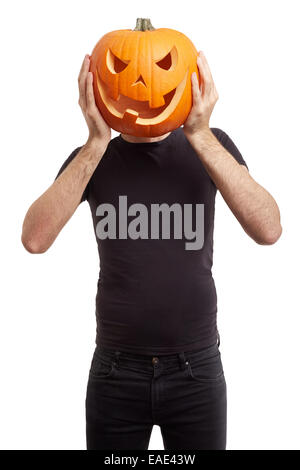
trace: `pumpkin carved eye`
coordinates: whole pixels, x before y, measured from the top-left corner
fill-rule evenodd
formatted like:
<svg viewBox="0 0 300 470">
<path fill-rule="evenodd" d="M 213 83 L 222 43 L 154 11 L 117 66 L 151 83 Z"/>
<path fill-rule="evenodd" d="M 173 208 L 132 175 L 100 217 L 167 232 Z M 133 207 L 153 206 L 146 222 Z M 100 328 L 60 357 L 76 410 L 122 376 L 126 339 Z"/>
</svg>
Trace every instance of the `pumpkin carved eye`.
<svg viewBox="0 0 300 470">
<path fill-rule="evenodd" d="M 168 54 L 158 61 L 156 63 L 159 67 L 165 70 L 172 70 L 176 67 L 178 59 L 178 55 L 176 47 L 174 46 L 170 52 Z"/>
<path fill-rule="evenodd" d="M 106 60 L 108 69 L 112 72 L 111 73 L 117 74 L 123 71 L 128 65 L 130 61 L 126 61 L 122 60 L 115 55 L 110 49 L 108 49 L 107 54 Z"/>
</svg>

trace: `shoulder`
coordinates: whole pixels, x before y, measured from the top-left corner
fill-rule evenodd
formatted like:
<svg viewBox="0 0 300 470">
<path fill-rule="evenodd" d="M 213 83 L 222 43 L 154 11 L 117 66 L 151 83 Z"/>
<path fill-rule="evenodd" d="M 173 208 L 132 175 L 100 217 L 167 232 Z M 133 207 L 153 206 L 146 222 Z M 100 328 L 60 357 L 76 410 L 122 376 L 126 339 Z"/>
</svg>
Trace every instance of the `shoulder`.
<svg viewBox="0 0 300 470">
<path fill-rule="evenodd" d="M 232 139 L 226 132 L 219 128 L 210 128 L 213 133 L 215 136 L 219 141 L 224 148 L 235 158 L 237 162 L 243 165 L 248 169 L 248 167 L 240 151 L 233 140 Z"/>
<path fill-rule="evenodd" d="M 214 128 L 210 128 L 210 129 L 217 139 L 223 144 L 229 137 L 227 133 L 221 129 L 220 128 L 212 127 Z"/>
<path fill-rule="evenodd" d="M 217 139 L 222 143 L 224 143 L 229 137 L 227 133 L 220 128 L 212 127 L 210 129 Z M 180 127 L 174 131 L 173 132 L 175 136 L 180 136 L 181 138 L 185 138 L 184 132 L 183 131 L 183 127 Z"/>
<path fill-rule="evenodd" d="M 230 136 L 223 130 L 219 128 L 209 128 L 218 140 L 223 146 L 226 149 L 230 152 L 238 150 L 237 149 L 237 148 Z"/>
</svg>

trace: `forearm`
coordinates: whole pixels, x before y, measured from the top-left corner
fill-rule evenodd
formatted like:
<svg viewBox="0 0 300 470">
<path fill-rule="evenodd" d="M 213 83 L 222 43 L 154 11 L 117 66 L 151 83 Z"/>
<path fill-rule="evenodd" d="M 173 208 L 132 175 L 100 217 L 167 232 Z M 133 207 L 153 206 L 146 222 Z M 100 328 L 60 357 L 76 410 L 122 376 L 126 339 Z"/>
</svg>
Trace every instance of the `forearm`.
<svg viewBox="0 0 300 470">
<path fill-rule="evenodd" d="M 61 174 L 53 183 L 30 207 L 25 217 L 22 232 L 22 240 L 23 244 L 27 250 L 33 253 L 41 253 L 46 251 L 50 247 L 65 224 L 72 216 L 79 204 L 83 193 L 90 179 L 105 151 L 105 145 L 95 145 L 92 143 L 86 143 L 81 149 L 75 157 Z"/>
<path fill-rule="evenodd" d="M 263 244 L 272 244 L 278 239 L 281 233 L 280 214 L 278 207 L 273 197 L 260 185 L 251 177 L 245 166 L 239 164 L 234 158 L 220 143 L 209 128 L 189 138 L 190 142 L 204 166 L 207 172 L 219 190 L 227 204 L 246 232 L 250 236 L 258 243 Z"/>
</svg>

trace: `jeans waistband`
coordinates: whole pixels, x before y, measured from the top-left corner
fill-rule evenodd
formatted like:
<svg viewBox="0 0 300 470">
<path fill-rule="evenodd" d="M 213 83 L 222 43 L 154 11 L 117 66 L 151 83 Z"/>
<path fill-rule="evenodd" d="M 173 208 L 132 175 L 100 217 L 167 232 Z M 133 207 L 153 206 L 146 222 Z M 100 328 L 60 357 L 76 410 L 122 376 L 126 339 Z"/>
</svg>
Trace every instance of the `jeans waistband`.
<svg viewBox="0 0 300 470">
<path fill-rule="evenodd" d="M 153 364 L 158 362 L 166 369 L 172 368 L 180 366 L 182 368 L 186 367 L 186 361 L 200 361 L 219 353 L 219 341 L 206 348 L 194 351 L 184 351 L 167 355 L 156 355 L 158 356 L 130 353 L 112 349 L 108 349 L 98 345 L 96 348 L 95 354 L 102 358 L 103 362 L 109 362 L 113 361 L 115 365 L 121 364 L 131 366 L 140 369 L 149 369 L 153 368 Z"/>
</svg>

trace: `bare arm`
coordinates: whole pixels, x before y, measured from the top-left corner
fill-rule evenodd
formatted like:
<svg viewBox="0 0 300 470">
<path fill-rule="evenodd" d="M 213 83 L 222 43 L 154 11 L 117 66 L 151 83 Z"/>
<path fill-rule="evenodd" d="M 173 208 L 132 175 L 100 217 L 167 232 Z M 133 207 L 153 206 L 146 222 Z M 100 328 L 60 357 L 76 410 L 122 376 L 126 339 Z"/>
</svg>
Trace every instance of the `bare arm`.
<svg viewBox="0 0 300 470">
<path fill-rule="evenodd" d="M 209 119 L 218 96 L 208 65 L 203 53 L 200 53 L 198 57 L 199 72 L 202 76 L 203 84 L 200 90 L 196 74 L 192 76 L 193 98 L 193 106 L 190 114 L 184 126 L 184 132 L 227 204 L 248 235 L 259 244 L 274 244 L 278 239 L 282 232 L 279 209 L 273 197 L 260 185 L 252 178 L 245 166 L 239 164 L 234 158 L 220 143 L 209 128 Z"/>
<path fill-rule="evenodd" d="M 95 104 L 92 83 L 92 75 L 89 71 L 89 57 L 85 56 L 78 79 L 80 96 L 79 102 L 89 129 L 89 137 L 86 143 L 67 167 L 47 190 L 30 206 L 24 219 L 22 233 L 22 242 L 25 248 L 31 253 L 43 253 L 50 247 L 63 227 L 72 216 L 79 204 L 83 193 L 91 177 L 102 157 L 110 140 L 110 130 L 100 114 Z"/>
<path fill-rule="evenodd" d="M 73 214 L 80 203 L 81 197 L 88 182 L 100 160 L 105 150 L 89 144 L 86 144 L 61 174 L 54 182 L 30 207 L 24 219 L 22 234 L 22 242 L 25 248 L 31 253 L 43 253 L 50 247 L 63 227 Z"/>
</svg>

